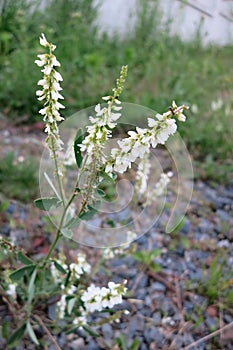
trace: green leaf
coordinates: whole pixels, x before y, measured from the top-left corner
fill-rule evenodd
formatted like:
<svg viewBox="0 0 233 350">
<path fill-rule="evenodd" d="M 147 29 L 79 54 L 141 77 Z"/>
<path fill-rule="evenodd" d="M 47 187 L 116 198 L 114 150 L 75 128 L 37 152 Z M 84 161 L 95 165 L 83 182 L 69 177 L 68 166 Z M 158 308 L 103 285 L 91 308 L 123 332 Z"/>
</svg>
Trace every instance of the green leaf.
<svg viewBox="0 0 233 350">
<path fill-rule="evenodd" d="M 68 335 L 75 332 L 77 330 L 78 326 L 76 326 L 72 328 L 65 332 L 66 335 Z"/>
<path fill-rule="evenodd" d="M 190 242 L 188 238 L 182 236 L 181 238 L 180 236 L 181 243 L 183 244 L 184 248 L 189 249 L 190 247 Z"/>
<path fill-rule="evenodd" d="M 155 272 L 159 272 L 163 269 L 162 268 L 159 264 L 155 262 L 151 262 L 150 266 L 153 270 Z"/>
<path fill-rule="evenodd" d="M 53 260 L 55 266 L 59 272 L 63 273 L 67 273 L 67 271 L 55 260 Z"/>
<path fill-rule="evenodd" d="M 40 345 L 38 340 L 32 327 L 29 321 L 27 323 L 26 329 L 27 327 L 27 332 L 29 335 L 31 339 L 36 345 Z"/>
<path fill-rule="evenodd" d="M 115 181 L 116 177 L 114 176 L 113 178 L 107 174 L 103 171 L 101 171 L 98 173 L 99 177 L 102 177 L 103 178 L 102 182 L 105 181 L 110 183 L 115 184 Z"/>
<path fill-rule="evenodd" d="M 101 197 L 105 197 L 106 195 L 106 193 L 101 189 L 97 189 L 96 191 L 97 195 Z"/>
<path fill-rule="evenodd" d="M 8 340 L 8 345 L 10 346 L 15 345 L 15 343 L 19 341 L 23 336 L 26 330 L 26 323 L 23 324 L 12 334 Z"/>
<path fill-rule="evenodd" d="M 82 155 L 81 150 L 79 144 L 81 144 L 84 139 L 84 137 L 82 129 L 80 127 L 77 132 L 74 143 L 74 150 L 76 162 L 78 167 L 80 168 L 82 163 Z"/>
<path fill-rule="evenodd" d="M 115 339 L 116 344 L 120 347 L 121 350 L 127 350 L 127 347 L 126 340 L 125 336 L 121 334 L 120 336 Z"/>
<path fill-rule="evenodd" d="M 132 343 L 129 350 L 138 350 L 140 345 L 140 341 L 137 339 L 135 339 Z"/>
<path fill-rule="evenodd" d="M 21 268 L 17 270 L 12 273 L 11 273 L 9 277 L 10 277 L 12 281 L 17 281 L 21 279 L 25 274 L 27 271 L 27 273 L 31 273 L 35 268 L 35 265 L 33 264 L 29 265 L 28 265 Z"/>
<path fill-rule="evenodd" d="M 70 228 L 70 229 L 78 227 L 80 223 L 80 219 L 78 216 L 74 218 L 72 218 L 66 223 L 65 228 Z"/>
<path fill-rule="evenodd" d="M 41 210 L 47 211 L 51 209 L 53 206 L 57 208 L 58 207 L 62 205 L 62 203 L 60 199 L 56 197 L 49 197 L 45 198 L 40 198 L 35 200 L 34 202 L 36 206 L 37 207 Z"/>
<path fill-rule="evenodd" d="M 91 328 L 86 325 L 83 325 L 83 329 L 90 335 L 94 337 L 99 337 L 100 335 L 92 330 Z"/>
<path fill-rule="evenodd" d="M 18 260 L 24 264 L 27 265 L 31 265 L 33 262 L 33 260 L 32 260 L 25 255 L 21 252 L 18 252 L 17 255 Z"/>
<path fill-rule="evenodd" d="M 89 209 L 85 212 L 81 213 L 78 217 L 83 220 L 88 220 L 93 217 L 98 210 L 101 203 L 102 202 L 98 201 L 95 203 L 95 207 L 91 206 L 86 207 Z"/>
<path fill-rule="evenodd" d="M 65 228 L 61 229 L 61 231 L 62 235 L 69 239 L 72 238 L 73 234 L 73 233 L 70 229 L 66 228 Z"/>
<path fill-rule="evenodd" d="M 30 304 L 33 298 L 35 290 L 35 280 L 37 272 L 37 270 L 36 268 L 33 272 L 31 277 L 30 280 L 27 293 L 28 293 L 28 303 Z"/>
<path fill-rule="evenodd" d="M 226 297 L 228 302 L 228 303 L 233 305 L 233 290 L 229 291 L 229 292 Z"/>
<path fill-rule="evenodd" d="M 181 217 L 176 218 L 175 222 L 173 224 L 172 229 L 171 227 L 167 233 L 171 234 L 169 235 L 174 235 L 174 236 L 183 228 L 184 224 L 184 217 L 181 216 Z"/>
<path fill-rule="evenodd" d="M 69 315 L 70 315 L 76 302 L 76 298 L 73 298 L 68 301 L 68 305 L 67 310 Z"/>
<path fill-rule="evenodd" d="M 66 288 L 68 286 L 70 277 L 71 275 L 71 271 L 69 271 L 66 277 L 64 285 Z"/>
<path fill-rule="evenodd" d="M 8 321 L 4 321 L 2 325 L 2 331 L 1 329 L 2 335 L 2 337 L 5 339 L 7 339 L 10 332 L 10 322 Z"/>
</svg>

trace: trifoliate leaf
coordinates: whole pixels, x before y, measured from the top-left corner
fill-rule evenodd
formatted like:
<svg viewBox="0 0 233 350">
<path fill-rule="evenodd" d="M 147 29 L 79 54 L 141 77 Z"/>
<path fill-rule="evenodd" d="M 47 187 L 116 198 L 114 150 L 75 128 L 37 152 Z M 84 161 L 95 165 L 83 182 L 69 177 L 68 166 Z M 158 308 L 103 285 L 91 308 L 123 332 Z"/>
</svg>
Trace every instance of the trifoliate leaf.
<svg viewBox="0 0 233 350">
<path fill-rule="evenodd" d="M 62 203 L 60 199 L 56 197 L 47 197 L 45 198 L 40 198 L 35 200 L 34 202 L 37 207 L 41 210 L 47 211 L 51 209 L 53 206 L 57 208 L 58 207 L 62 205 Z"/>
</svg>

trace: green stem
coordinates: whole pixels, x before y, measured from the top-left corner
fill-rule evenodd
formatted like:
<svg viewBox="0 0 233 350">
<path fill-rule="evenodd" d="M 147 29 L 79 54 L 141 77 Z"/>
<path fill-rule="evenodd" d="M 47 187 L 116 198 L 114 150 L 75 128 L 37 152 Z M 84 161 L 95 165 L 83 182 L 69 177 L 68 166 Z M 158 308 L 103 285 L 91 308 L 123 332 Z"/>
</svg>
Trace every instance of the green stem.
<svg viewBox="0 0 233 350">
<path fill-rule="evenodd" d="M 45 258 L 45 263 L 48 261 L 54 249 L 62 235 L 61 231 L 65 216 L 69 207 L 77 194 L 76 192 L 76 188 L 78 187 L 81 175 L 83 171 L 84 167 L 86 163 L 87 157 L 86 157 L 83 163 L 83 167 L 81 169 L 77 178 L 76 183 L 74 187 L 74 190 L 64 209 L 59 226 L 57 231 L 56 236 L 51 246 L 50 247 L 48 252 Z M 55 164 L 58 182 L 61 193 L 63 194 L 62 190 L 62 186 L 60 180 L 60 178 L 57 171 L 58 167 L 57 164 L 57 160 L 55 151 L 53 151 Z M 63 198 L 63 202 L 64 204 L 64 200 Z"/>
<path fill-rule="evenodd" d="M 59 226 L 57 231 L 56 236 L 49 250 L 45 259 L 45 261 L 46 263 L 49 259 L 58 241 L 61 237 L 62 235 L 61 231 L 62 227 L 65 217 L 66 214 L 68 209 L 76 195 L 76 194 L 75 190 L 78 184 L 79 179 L 79 177 L 75 186 L 75 188 L 72 195 L 71 196 L 67 204 L 64 209 Z"/>
<path fill-rule="evenodd" d="M 59 169 L 58 164 L 57 155 L 54 149 L 53 148 L 53 153 L 55 168 L 56 176 L 59 188 L 59 190 L 62 202 L 63 202 L 63 205 L 65 205 L 65 199 L 64 197 L 62 184 L 61 179 L 58 172 Z"/>
</svg>

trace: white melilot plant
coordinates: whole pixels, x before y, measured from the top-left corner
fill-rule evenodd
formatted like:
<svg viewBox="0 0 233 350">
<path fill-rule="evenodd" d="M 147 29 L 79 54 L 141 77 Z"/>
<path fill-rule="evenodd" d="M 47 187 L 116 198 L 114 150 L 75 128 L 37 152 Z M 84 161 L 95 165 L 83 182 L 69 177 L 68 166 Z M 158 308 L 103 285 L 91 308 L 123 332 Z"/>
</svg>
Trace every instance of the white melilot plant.
<svg viewBox="0 0 233 350">
<path fill-rule="evenodd" d="M 59 111 L 66 107 L 58 101 L 63 99 L 60 83 L 63 79 L 57 68 L 61 66 L 54 53 L 56 47 L 46 39 L 45 35 L 41 33 L 40 44 L 49 52 L 40 54 L 35 62 L 41 69 L 44 77 L 37 82 L 41 89 L 36 92 L 39 101 L 45 103 L 39 112 L 43 117 L 45 124 L 46 141 L 50 156 L 55 166 L 55 175 L 59 189 L 57 190 L 50 178 L 46 178 L 54 192 L 52 197 L 40 198 L 35 201 L 35 205 L 41 210 L 48 211 L 52 208 L 61 208 L 60 222 L 57 226 L 56 236 L 51 244 L 45 257 L 36 260 L 26 255 L 23 251 L 1 237 L 0 244 L 3 248 L 3 252 L 7 251 L 12 253 L 21 264 L 17 270 L 8 270 L 4 281 L 5 293 L 11 314 L 15 319 L 17 328 L 8 341 L 8 345 L 13 346 L 27 333 L 37 346 L 41 345 L 34 330 L 41 327 L 57 349 L 61 349 L 52 333 L 57 324 L 49 321 L 46 314 L 49 296 L 57 296 L 57 319 L 65 319 L 65 330 L 72 333 L 79 327 L 93 335 L 89 327 L 91 312 L 102 311 L 107 308 L 111 310 L 114 306 L 121 303 L 127 292 L 126 281 L 119 283 L 108 281 L 106 286 L 97 286 L 91 283 L 91 278 L 96 271 L 87 260 L 85 254 L 79 252 L 73 262 L 69 263 L 65 255 L 59 254 L 59 258 L 52 258 L 57 243 L 64 236 L 68 239 L 72 238 L 73 233 L 72 229 L 79 226 L 84 216 L 88 219 L 97 212 L 91 205 L 97 203 L 96 194 L 107 197 L 107 189 L 104 193 L 105 180 L 116 184 L 117 174 L 124 174 L 138 158 L 139 164 L 135 179 L 135 189 L 141 197 L 145 191 L 150 173 L 149 153 L 150 147 L 154 148 L 159 144 L 164 144 L 177 130 L 176 117 L 180 122 L 185 122 L 186 118 L 182 111 L 188 108 L 184 105 L 178 107 L 174 101 L 167 112 L 148 119 L 148 126 L 127 132 L 129 136 L 118 141 L 118 148 L 113 148 L 108 156 L 104 152 L 104 148 L 111 137 L 121 115 L 122 106 L 119 98 L 123 89 L 127 74 L 127 66 L 123 66 L 112 95 L 103 97 L 104 107 L 97 103 L 95 110 L 95 116 L 90 116 L 90 123 L 84 136 L 78 130 L 73 140 L 68 145 L 66 154 L 62 157 L 60 153 L 64 145 L 59 133 L 59 127 L 58 123 L 65 120 Z M 76 182 L 69 199 L 65 198 L 63 185 L 63 170 L 65 166 L 73 166 L 74 159 L 78 168 Z M 103 251 L 103 259 L 112 258 L 117 254 L 123 254 L 129 247 L 131 242 L 137 238 L 137 233 L 130 229 L 126 233 L 126 244 L 118 247 L 112 251 L 108 248 Z M 162 195 L 170 180 L 171 174 L 162 174 L 160 179 L 151 192 L 152 199 Z M 119 317 L 119 311 L 109 318 L 105 318 L 102 322 L 118 321 Z M 84 183 L 80 180 L 83 173 L 86 177 Z M 74 200 L 77 196 L 80 201 L 77 206 Z M 146 201 L 143 206 L 150 205 Z"/>
</svg>

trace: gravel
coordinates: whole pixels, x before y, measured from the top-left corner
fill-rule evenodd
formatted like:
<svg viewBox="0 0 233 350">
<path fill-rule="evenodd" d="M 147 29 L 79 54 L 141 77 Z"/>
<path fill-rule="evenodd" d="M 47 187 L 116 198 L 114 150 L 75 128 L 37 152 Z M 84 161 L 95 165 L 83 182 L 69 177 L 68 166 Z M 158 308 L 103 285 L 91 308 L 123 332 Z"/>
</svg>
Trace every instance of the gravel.
<svg viewBox="0 0 233 350">
<path fill-rule="evenodd" d="M 155 260 L 162 268 L 161 272 L 149 275 L 146 269 L 129 254 L 121 258 L 117 257 L 108 262 L 108 266 L 112 273 L 111 280 L 118 281 L 128 280 L 129 295 L 130 301 L 125 300 L 123 304 L 116 306 L 116 310 L 128 309 L 131 314 L 122 316 L 119 323 L 114 322 L 105 324 L 95 329 L 101 337 L 96 340 L 79 329 L 73 337 L 69 338 L 63 333 L 56 337 L 62 349 L 71 350 L 99 350 L 108 349 L 106 343 L 113 347 L 115 343 L 115 338 L 120 335 L 125 337 L 128 350 L 134 339 L 140 339 L 140 350 L 166 350 L 173 343 L 173 350 L 179 350 L 213 331 L 219 328 L 219 311 L 217 306 L 216 316 L 212 317 L 207 313 L 210 302 L 206 295 L 202 295 L 204 280 L 208 280 L 208 276 L 211 262 L 217 255 L 219 250 L 225 257 L 224 276 L 230 268 L 233 273 L 233 233 L 232 229 L 233 189 L 225 189 L 217 185 L 214 189 L 199 180 L 195 185 L 193 198 L 182 228 L 174 237 L 164 233 L 164 226 L 160 223 L 151 228 L 150 232 L 139 238 L 136 242 L 136 250 L 143 250 L 160 248 L 162 252 Z M 30 210 L 13 201 L 4 212 L 6 219 L 0 226 L 2 236 L 9 237 L 17 244 L 30 250 L 32 254 L 38 254 L 27 242 L 33 242 L 34 232 L 44 230 L 45 241 L 50 242 L 50 234 L 46 233 L 45 225 L 39 217 L 33 219 L 33 232 L 31 238 L 29 225 L 22 226 L 22 222 L 27 222 Z M 208 341 L 209 349 L 204 341 L 194 349 L 205 350 L 216 350 L 221 348 L 220 338 L 216 337 L 214 343 L 212 340 Z M 225 325 L 233 322 L 233 309 L 229 306 L 221 311 L 222 321 Z M 110 279 L 103 270 L 100 274 L 96 274 L 93 279 L 95 283 Z M 53 320 L 56 315 L 55 305 L 51 304 L 48 308 L 48 317 Z M 233 349 L 232 335 L 223 346 L 227 350 Z M 6 319 L 6 309 L 2 309 L 0 300 L 0 316 L 2 320 Z M 5 341 L 0 333 L 0 350 L 6 349 Z M 121 213 L 124 220 L 130 215 L 127 210 Z M 187 247 L 182 244 L 184 238 L 190 243 Z M 9 219 L 14 220 L 15 225 L 9 225 Z M 54 346 L 50 344 L 48 349 L 53 350 Z M 165 216 L 170 216 L 167 211 Z M 91 254 L 96 254 L 94 249 Z"/>
</svg>

